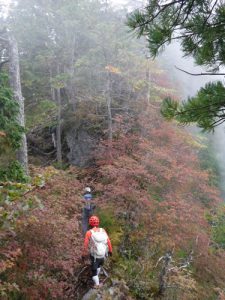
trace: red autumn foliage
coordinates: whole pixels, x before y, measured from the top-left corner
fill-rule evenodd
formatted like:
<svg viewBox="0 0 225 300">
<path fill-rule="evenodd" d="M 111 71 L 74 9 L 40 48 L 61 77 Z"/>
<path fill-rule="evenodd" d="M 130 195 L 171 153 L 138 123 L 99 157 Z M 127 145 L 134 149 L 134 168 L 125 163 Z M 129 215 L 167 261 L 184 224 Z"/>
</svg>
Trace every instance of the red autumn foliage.
<svg viewBox="0 0 225 300">
<path fill-rule="evenodd" d="M 170 279 L 171 282 L 178 280 L 192 284 L 196 297 L 205 297 L 212 287 L 222 300 L 225 278 L 225 250 L 211 248 L 210 226 L 205 217 L 205 212 L 218 205 L 221 201 L 218 190 L 209 184 L 209 173 L 201 169 L 198 158 L 198 148 L 190 145 L 195 143 L 194 138 L 183 130 L 164 122 L 159 116 L 158 111 L 149 106 L 137 117 L 119 116 L 115 117 L 114 138 L 111 143 L 104 141 L 97 150 L 95 168 L 81 172 L 74 167 L 65 172 L 61 171 L 50 180 L 44 187 L 27 194 L 25 198 L 34 197 L 39 198 L 44 208 L 34 209 L 31 213 L 18 219 L 16 230 L 16 236 L 9 237 L 9 242 L 1 252 L 4 257 L 0 265 L 0 271 L 5 272 L 8 282 L 17 284 L 20 289 L 20 296 L 31 299 L 75 299 L 71 292 L 73 288 L 72 280 L 74 271 L 80 269 L 79 258 L 81 254 L 82 240 L 80 222 L 82 205 L 81 194 L 84 184 L 81 178 L 90 179 L 98 193 L 97 205 L 102 208 L 113 208 L 116 218 L 123 216 L 126 224 L 133 234 L 131 238 L 141 240 L 138 251 L 140 261 L 146 263 L 144 255 L 154 249 L 152 266 L 157 266 L 157 260 L 169 250 L 173 252 L 176 260 L 179 252 L 187 254 L 193 251 L 192 267 L 194 271 L 194 276 L 183 274 L 177 267 Z M 191 299 L 183 284 L 179 294 L 180 299 Z M 204 291 L 200 290 L 206 282 L 210 282 L 209 288 Z"/>
<path fill-rule="evenodd" d="M 112 207 L 116 217 L 124 215 L 131 229 L 133 239 L 143 240 L 139 250 L 140 259 L 144 261 L 144 252 L 149 251 L 154 248 L 155 254 L 152 264 L 155 265 L 159 257 L 169 250 L 176 254 L 182 251 L 187 254 L 193 251 L 193 259 L 192 266 L 196 272 L 193 278 L 178 271 L 170 276 L 170 281 L 188 282 L 193 285 L 193 289 L 198 297 L 206 295 L 208 291 L 201 291 L 201 283 L 210 282 L 210 288 L 214 287 L 222 300 L 224 283 L 225 254 L 223 250 L 212 250 L 210 246 L 210 227 L 205 217 L 205 213 L 221 201 L 218 190 L 209 184 L 209 175 L 207 171 L 201 170 L 198 159 L 198 149 L 189 145 L 195 141 L 188 133 L 166 123 L 158 117 L 158 113 L 147 110 L 138 118 L 133 118 L 129 122 L 122 117 L 118 116 L 112 143 L 102 142 L 96 155 L 96 167 L 79 174 L 75 167 L 66 172 L 62 171 L 48 182 L 45 187 L 29 193 L 26 197 L 38 197 L 43 205 L 43 209 L 36 209 L 26 216 L 20 218 L 17 223 L 16 236 L 12 238 L 4 252 L 10 261 L 5 260 L 5 265 L 1 264 L 1 269 L 5 268 L 9 283 L 15 282 L 20 289 L 20 295 L 34 299 L 73 299 L 72 291 L 73 287 L 72 280 L 74 271 L 80 269 L 79 258 L 81 254 L 82 240 L 80 224 L 82 203 L 81 194 L 84 184 L 77 179 L 77 174 L 80 178 L 91 179 L 99 196 L 96 203 L 102 208 Z M 182 285 L 183 292 L 179 291 L 179 296 L 184 299 L 189 299 L 188 293 Z M 140 232 L 139 225 L 143 226 Z"/>
<path fill-rule="evenodd" d="M 33 210 L 31 215 L 25 216 L 19 219 L 17 223 L 16 236 L 16 244 L 20 246 L 21 252 L 16 264 L 13 267 L 13 273 L 9 272 L 9 282 L 16 282 L 20 289 L 20 294 L 31 299 L 66 299 L 72 288 L 71 281 L 75 268 L 79 268 L 79 259 L 81 255 L 82 239 L 79 222 L 81 211 L 81 201 L 80 191 L 83 189 L 80 183 L 76 178 L 76 171 L 71 169 L 66 176 L 62 173 L 53 177 L 46 185 L 45 187 L 29 194 L 27 197 L 38 197 L 43 204 L 43 208 Z"/>
<path fill-rule="evenodd" d="M 210 227 L 205 217 L 205 212 L 222 202 L 219 191 L 209 183 L 209 175 L 207 171 L 201 169 L 198 158 L 198 149 L 189 144 L 195 144 L 194 138 L 185 131 L 169 125 L 149 110 L 140 116 L 137 126 L 138 134 L 134 134 L 126 128 L 125 132 L 116 133 L 118 138 L 113 143 L 109 152 L 109 145 L 102 143 L 102 151 L 98 151 L 98 162 L 100 167 L 98 171 L 98 189 L 102 189 L 102 203 L 106 200 L 113 205 L 117 213 L 131 211 L 129 221 L 135 225 L 144 224 L 150 241 L 159 247 L 159 253 L 167 252 L 169 248 L 177 251 L 181 249 L 186 253 L 194 250 L 194 257 L 193 266 L 196 270 L 196 276 L 200 282 L 208 281 L 213 282 L 214 286 L 224 286 L 225 275 L 223 270 L 225 269 L 224 250 L 214 251 L 210 250 Z M 123 128 L 120 123 L 119 129 Z"/>
</svg>

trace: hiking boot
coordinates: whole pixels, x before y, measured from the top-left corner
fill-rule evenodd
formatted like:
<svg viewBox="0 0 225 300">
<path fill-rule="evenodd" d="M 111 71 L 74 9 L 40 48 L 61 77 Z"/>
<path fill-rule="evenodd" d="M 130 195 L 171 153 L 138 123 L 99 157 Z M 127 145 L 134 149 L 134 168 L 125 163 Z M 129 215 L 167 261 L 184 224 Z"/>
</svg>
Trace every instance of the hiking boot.
<svg viewBox="0 0 225 300">
<path fill-rule="evenodd" d="M 103 285 L 104 284 L 101 284 L 97 285 L 93 285 L 93 289 L 100 289 Z"/>
</svg>

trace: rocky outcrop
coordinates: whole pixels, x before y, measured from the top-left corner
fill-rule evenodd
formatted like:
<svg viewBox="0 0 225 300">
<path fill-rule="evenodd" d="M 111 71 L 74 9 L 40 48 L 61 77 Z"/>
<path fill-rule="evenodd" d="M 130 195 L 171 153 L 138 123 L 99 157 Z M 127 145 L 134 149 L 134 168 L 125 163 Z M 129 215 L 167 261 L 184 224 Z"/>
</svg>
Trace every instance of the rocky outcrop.
<svg viewBox="0 0 225 300">
<path fill-rule="evenodd" d="M 71 128 L 70 130 L 65 133 L 66 140 L 69 151 L 67 155 L 68 160 L 70 164 L 81 167 L 89 166 L 92 164 L 93 160 L 93 151 L 95 150 L 99 140 L 96 136 L 91 134 L 84 128 L 79 128 L 79 130 L 75 128 Z"/>
<path fill-rule="evenodd" d="M 93 165 L 93 154 L 98 144 L 100 139 L 103 135 L 103 129 L 104 127 L 101 122 L 97 123 L 96 124 L 96 120 L 86 120 L 74 119 L 71 121 L 68 117 L 68 120 L 63 122 L 62 135 L 62 151 L 63 161 L 72 165 L 80 167 L 85 167 Z M 27 136 L 28 138 L 29 154 L 33 161 L 38 160 L 40 164 L 44 164 L 53 163 L 56 159 L 56 127 L 52 125 L 53 126 L 47 126 L 44 124 L 40 124 L 30 130 Z"/>
<path fill-rule="evenodd" d="M 45 127 L 37 126 L 29 132 L 28 132 L 27 136 L 28 146 L 29 160 L 31 164 L 46 165 L 50 164 L 55 161 L 56 153 L 56 149 L 53 142 L 52 138 L 52 134 L 49 128 Z"/>
<path fill-rule="evenodd" d="M 97 290 L 95 289 L 91 289 L 83 296 L 82 300 L 130 300 L 134 299 L 129 294 L 129 289 L 125 283 L 124 281 L 114 280 L 112 280 L 112 284 L 110 286 L 106 285 L 105 285 L 101 288 Z"/>
</svg>

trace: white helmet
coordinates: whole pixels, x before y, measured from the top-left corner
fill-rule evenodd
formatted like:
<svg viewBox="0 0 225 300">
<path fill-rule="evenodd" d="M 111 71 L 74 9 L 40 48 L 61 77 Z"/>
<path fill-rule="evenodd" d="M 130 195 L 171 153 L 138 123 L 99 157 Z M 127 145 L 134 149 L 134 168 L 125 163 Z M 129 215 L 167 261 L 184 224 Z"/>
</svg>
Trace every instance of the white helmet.
<svg viewBox="0 0 225 300">
<path fill-rule="evenodd" d="M 90 193 L 91 193 L 91 188 L 89 187 L 85 187 L 84 191 Z"/>
</svg>

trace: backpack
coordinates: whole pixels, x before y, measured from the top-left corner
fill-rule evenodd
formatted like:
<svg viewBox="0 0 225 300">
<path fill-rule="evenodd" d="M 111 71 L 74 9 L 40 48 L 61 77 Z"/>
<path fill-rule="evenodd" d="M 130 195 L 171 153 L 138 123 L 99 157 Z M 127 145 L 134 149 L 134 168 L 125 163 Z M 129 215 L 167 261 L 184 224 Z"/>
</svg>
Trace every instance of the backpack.
<svg viewBox="0 0 225 300">
<path fill-rule="evenodd" d="M 100 228 L 99 227 L 99 231 L 97 231 L 91 230 L 92 236 L 91 234 L 90 252 L 92 256 L 96 259 L 97 258 L 104 258 L 107 256 L 108 252 L 108 245 L 107 243 L 108 237 L 104 229 Z"/>
</svg>

